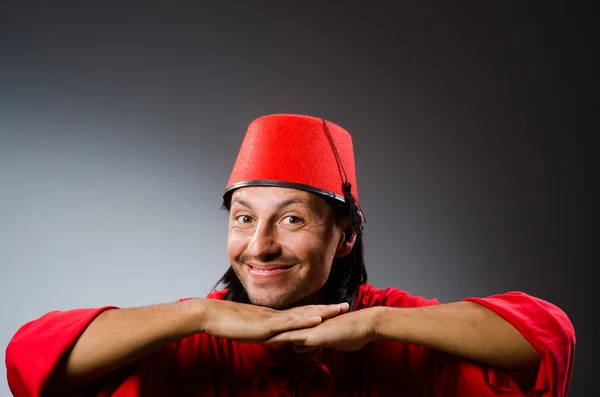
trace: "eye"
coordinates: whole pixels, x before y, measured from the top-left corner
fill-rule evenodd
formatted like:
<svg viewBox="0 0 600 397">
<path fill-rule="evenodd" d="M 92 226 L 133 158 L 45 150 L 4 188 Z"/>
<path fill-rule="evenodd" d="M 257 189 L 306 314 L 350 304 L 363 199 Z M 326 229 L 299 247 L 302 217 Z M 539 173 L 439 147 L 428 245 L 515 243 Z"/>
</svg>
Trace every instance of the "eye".
<svg viewBox="0 0 600 397">
<path fill-rule="evenodd" d="M 251 223 L 253 218 L 247 215 L 240 215 L 236 217 L 236 219 L 239 223 L 246 224 Z"/>
<path fill-rule="evenodd" d="M 302 221 L 302 219 L 296 216 L 287 216 L 284 218 L 284 222 L 291 225 L 296 225 L 301 223 Z"/>
</svg>

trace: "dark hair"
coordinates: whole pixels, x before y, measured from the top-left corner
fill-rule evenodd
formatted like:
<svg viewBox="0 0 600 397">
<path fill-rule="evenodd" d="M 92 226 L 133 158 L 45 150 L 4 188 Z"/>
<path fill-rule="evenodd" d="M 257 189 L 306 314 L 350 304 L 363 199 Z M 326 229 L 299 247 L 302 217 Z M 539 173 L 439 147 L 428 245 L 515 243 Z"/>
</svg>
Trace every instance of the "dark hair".
<svg viewBox="0 0 600 397">
<path fill-rule="evenodd" d="M 359 210 L 352 196 L 344 202 L 333 198 L 323 196 L 332 209 L 335 219 L 338 224 L 345 218 L 350 219 L 349 232 L 357 232 L 356 240 L 351 252 L 345 257 L 334 259 L 328 279 L 322 290 L 325 302 L 319 302 L 324 304 L 348 302 L 352 311 L 359 292 L 359 287 L 367 282 L 367 274 L 363 251 L 363 233 L 359 214 Z M 219 285 L 228 290 L 224 298 L 226 300 L 242 303 L 251 303 L 246 291 L 231 266 L 229 268 L 213 288 L 216 289 Z M 229 211 L 231 203 L 231 192 L 224 197 L 222 209 Z"/>
</svg>

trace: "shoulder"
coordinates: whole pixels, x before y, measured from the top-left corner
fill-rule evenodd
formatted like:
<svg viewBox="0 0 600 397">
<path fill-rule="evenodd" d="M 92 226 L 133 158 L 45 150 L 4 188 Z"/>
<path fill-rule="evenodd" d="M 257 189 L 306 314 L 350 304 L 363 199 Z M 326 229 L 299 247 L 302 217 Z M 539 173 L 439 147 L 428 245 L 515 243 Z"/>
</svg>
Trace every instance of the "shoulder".
<svg viewBox="0 0 600 397">
<path fill-rule="evenodd" d="M 208 294 L 207 294 L 206 298 L 213 299 L 221 300 L 225 299 L 225 297 L 228 291 L 227 289 L 223 289 L 221 290 L 214 290 Z"/>
<path fill-rule="evenodd" d="M 389 287 L 382 289 L 373 287 L 371 284 L 364 284 L 360 286 L 356 305 L 356 309 L 360 309 L 377 306 L 406 307 L 415 307 L 436 305 L 440 303 L 437 299 L 428 299 L 423 297 L 412 295 L 405 291 L 393 287 Z"/>
</svg>

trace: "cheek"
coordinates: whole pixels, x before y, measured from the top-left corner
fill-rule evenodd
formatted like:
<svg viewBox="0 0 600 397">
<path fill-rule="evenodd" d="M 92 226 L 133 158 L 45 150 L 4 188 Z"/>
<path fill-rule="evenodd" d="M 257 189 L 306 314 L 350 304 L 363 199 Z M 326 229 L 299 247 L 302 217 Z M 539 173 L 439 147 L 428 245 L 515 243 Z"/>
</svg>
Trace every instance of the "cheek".
<svg viewBox="0 0 600 397">
<path fill-rule="evenodd" d="M 227 246 L 228 254 L 230 260 L 234 260 L 242 254 L 247 244 L 247 237 L 242 236 L 238 233 L 233 232 L 229 232 L 228 237 L 228 242 Z"/>
<path fill-rule="evenodd" d="M 295 234 L 291 233 L 281 240 L 285 241 L 283 250 L 292 254 L 300 259 L 304 262 L 312 265 L 322 267 L 322 265 L 332 259 L 335 247 L 332 248 L 331 242 L 329 236 L 306 234 L 297 233 Z"/>
</svg>

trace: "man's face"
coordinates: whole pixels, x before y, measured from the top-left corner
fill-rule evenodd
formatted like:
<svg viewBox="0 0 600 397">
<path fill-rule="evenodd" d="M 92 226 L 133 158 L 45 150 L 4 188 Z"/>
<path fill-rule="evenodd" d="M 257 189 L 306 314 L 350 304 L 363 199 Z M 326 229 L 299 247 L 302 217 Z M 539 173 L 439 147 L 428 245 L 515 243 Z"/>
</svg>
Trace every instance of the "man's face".
<svg viewBox="0 0 600 397">
<path fill-rule="evenodd" d="M 276 187 L 245 187 L 235 191 L 232 196 L 229 220 L 228 237 L 228 254 L 232 267 L 254 304 L 276 308 L 287 307 L 319 291 L 327 281 L 335 255 L 344 254 L 342 228 L 336 224 L 332 209 L 323 198 L 311 193 L 295 189 Z"/>
</svg>

